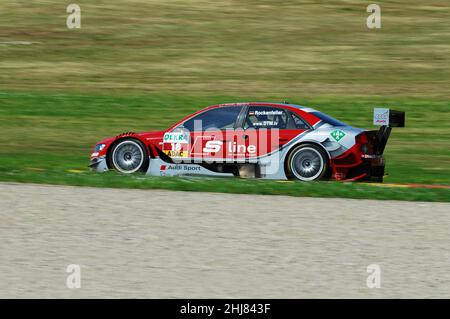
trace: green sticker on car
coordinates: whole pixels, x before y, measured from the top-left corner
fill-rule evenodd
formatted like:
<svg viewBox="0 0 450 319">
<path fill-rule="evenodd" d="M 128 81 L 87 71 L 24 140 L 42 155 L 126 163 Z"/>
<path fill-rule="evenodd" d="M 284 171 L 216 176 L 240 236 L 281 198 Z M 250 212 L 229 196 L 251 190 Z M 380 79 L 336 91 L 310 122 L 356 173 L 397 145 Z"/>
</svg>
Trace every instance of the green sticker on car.
<svg viewBox="0 0 450 319">
<path fill-rule="evenodd" d="M 346 135 L 343 131 L 339 130 L 335 130 L 329 134 L 337 141 L 339 141 Z"/>
</svg>

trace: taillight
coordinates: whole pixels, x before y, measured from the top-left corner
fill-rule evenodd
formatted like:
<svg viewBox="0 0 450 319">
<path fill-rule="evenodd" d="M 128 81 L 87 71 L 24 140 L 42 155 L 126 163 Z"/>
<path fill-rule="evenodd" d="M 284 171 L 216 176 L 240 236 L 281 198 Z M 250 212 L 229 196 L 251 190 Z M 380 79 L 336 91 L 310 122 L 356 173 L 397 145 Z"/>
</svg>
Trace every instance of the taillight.
<svg viewBox="0 0 450 319">
<path fill-rule="evenodd" d="M 367 144 L 363 144 L 361 147 L 361 149 L 362 153 L 367 154 L 368 152 L 368 148 Z"/>
<path fill-rule="evenodd" d="M 355 140 L 356 144 L 360 146 L 360 149 L 363 154 L 370 154 L 373 152 L 373 148 L 371 143 L 369 141 L 368 137 L 365 132 L 364 132 L 356 136 Z"/>
<path fill-rule="evenodd" d="M 361 144 L 366 144 L 368 143 L 368 139 L 366 134 L 364 133 L 366 132 L 363 132 L 356 136 L 356 143 Z"/>
</svg>

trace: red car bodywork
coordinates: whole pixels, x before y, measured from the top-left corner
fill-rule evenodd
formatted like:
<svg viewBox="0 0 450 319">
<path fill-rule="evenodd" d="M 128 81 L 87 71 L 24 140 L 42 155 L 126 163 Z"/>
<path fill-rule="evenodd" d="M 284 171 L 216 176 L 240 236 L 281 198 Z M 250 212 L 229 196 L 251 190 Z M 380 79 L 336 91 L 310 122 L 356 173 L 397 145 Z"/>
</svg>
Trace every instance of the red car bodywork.
<svg viewBox="0 0 450 319">
<path fill-rule="evenodd" d="M 354 145 L 335 158 L 329 157 L 330 173 L 330 178 L 337 180 L 359 180 L 373 176 L 380 178 L 384 173 L 384 161 L 381 155 L 373 154 L 374 142 L 373 133 L 362 131 L 356 136 Z M 291 105 L 278 103 L 256 103 L 219 104 L 207 107 L 179 121 L 164 131 L 133 133 L 135 132 L 127 132 L 111 138 L 105 139 L 96 144 L 104 144 L 105 146 L 101 151 L 92 153 L 90 158 L 91 163 L 102 157 L 107 157 L 112 145 L 126 138 L 134 138 L 143 143 L 147 148 L 150 158 L 163 158 L 170 163 L 170 158 L 165 152 L 164 134 L 170 132 L 183 122 L 201 113 L 216 108 L 234 106 L 238 107 L 249 106 L 263 106 L 281 108 L 296 114 L 300 117 L 312 128 L 322 120 L 308 111 Z M 220 160 L 229 157 L 227 150 L 233 150 L 232 154 L 233 158 L 257 158 L 278 150 L 307 129 L 280 129 L 278 138 L 275 144 L 271 143 L 270 132 L 264 133 L 269 135 L 263 136 L 259 130 L 238 130 L 234 131 L 232 140 L 223 140 L 225 146 L 221 152 L 207 154 L 209 158 Z M 192 150 L 196 149 L 203 150 L 206 142 L 216 138 L 215 134 L 223 134 L 223 132 L 214 131 L 202 132 L 191 132 L 192 146 L 189 146 L 190 158 L 201 158 L 206 155 L 201 152 L 197 153 Z M 245 140 L 267 140 L 267 148 L 259 148 L 254 152 Z M 236 152 L 236 146 L 241 146 L 242 152 Z"/>
</svg>

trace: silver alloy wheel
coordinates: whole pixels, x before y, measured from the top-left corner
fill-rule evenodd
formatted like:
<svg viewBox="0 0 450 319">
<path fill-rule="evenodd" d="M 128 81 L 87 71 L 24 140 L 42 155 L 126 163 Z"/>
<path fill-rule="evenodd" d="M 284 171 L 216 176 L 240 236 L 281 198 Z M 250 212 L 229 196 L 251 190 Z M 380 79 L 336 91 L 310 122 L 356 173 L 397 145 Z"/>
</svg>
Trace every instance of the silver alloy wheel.
<svg viewBox="0 0 450 319">
<path fill-rule="evenodd" d="M 129 174 L 138 171 L 141 167 L 144 161 L 144 152 L 141 146 L 136 142 L 131 140 L 127 140 L 120 143 L 114 148 L 112 156 L 113 165 L 119 172 Z"/>
<path fill-rule="evenodd" d="M 324 160 L 320 152 L 313 148 L 309 147 L 303 147 L 298 150 L 292 157 L 291 162 L 292 173 L 300 180 L 305 181 L 311 181 L 317 179 L 321 174 L 324 169 Z"/>
</svg>

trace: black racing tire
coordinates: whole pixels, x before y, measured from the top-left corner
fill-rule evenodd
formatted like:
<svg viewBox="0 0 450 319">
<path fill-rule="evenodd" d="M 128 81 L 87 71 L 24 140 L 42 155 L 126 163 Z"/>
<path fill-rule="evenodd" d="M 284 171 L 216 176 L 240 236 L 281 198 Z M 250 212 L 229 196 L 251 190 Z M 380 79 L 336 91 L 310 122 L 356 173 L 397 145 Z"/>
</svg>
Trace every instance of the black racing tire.
<svg viewBox="0 0 450 319">
<path fill-rule="evenodd" d="M 319 146 L 312 144 L 302 144 L 293 148 L 287 157 L 285 162 L 286 174 L 289 179 L 304 181 L 316 181 L 324 178 L 328 175 L 330 167 L 329 162 L 329 158 L 326 152 Z"/>
<path fill-rule="evenodd" d="M 126 174 L 130 174 L 140 172 L 146 172 L 148 168 L 149 164 L 149 157 L 147 149 L 143 143 L 136 139 L 131 138 L 127 138 L 119 141 L 113 145 L 110 152 L 108 152 L 107 159 L 109 167 L 121 173 Z"/>
</svg>

